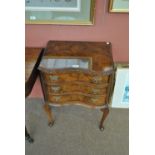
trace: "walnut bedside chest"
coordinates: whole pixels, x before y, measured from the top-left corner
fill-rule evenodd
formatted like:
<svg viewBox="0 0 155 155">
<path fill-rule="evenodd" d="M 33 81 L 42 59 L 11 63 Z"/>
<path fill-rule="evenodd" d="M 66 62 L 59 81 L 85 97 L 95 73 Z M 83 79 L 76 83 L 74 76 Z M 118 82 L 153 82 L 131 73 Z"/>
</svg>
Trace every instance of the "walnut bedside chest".
<svg viewBox="0 0 155 155">
<path fill-rule="evenodd" d="M 104 128 L 103 123 L 109 112 L 108 106 L 112 88 L 114 76 L 114 68 L 112 56 L 111 51 L 111 43 L 107 42 L 87 42 L 65 41 L 49 41 L 45 49 L 41 62 L 39 66 L 42 87 L 44 95 L 45 104 L 44 105 L 44 110 L 46 111 L 48 118 L 49 126 L 52 126 L 54 122 L 50 105 L 52 106 L 65 105 L 78 104 L 89 107 L 100 108 L 103 113 L 100 123 L 99 127 L 102 131 Z"/>
</svg>

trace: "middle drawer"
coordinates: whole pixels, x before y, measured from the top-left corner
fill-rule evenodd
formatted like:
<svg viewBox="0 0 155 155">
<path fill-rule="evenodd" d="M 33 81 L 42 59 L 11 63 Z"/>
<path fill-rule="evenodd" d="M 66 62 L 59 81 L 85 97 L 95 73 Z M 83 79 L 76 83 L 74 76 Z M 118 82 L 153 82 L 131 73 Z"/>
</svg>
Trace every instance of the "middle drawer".
<svg viewBox="0 0 155 155">
<path fill-rule="evenodd" d="M 61 94 L 72 93 L 76 92 L 86 94 L 92 94 L 101 95 L 106 94 L 107 90 L 108 84 L 98 85 L 88 85 L 84 83 L 63 83 L 59 84 L 49 84 L 51 85 L 45 84 L 46 90 L 49 92 L 47 93 L 54 94 Z"/>
</svg>

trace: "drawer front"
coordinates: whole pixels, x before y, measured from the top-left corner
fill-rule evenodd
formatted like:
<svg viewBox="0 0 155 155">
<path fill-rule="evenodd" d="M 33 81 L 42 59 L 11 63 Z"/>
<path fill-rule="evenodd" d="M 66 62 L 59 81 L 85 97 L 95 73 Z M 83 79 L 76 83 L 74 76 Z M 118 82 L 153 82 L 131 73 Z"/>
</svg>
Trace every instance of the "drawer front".
<svg viewBox="0 0 155 155">
<path fill-rule="evenodd" d="M 89 86 L 84 84 L 78 84 L 74 83 L 70 84 L 71 83 L 67 84 L 63 83 L 65 84 L 46 85 L 46 89 L 47 89 L 49 93 L 56 94 L 70 93 L 77 92 L 86 94 L 90 94 L 101 95 L 106 94 L 107 90 L 107 86 L 98 85 L 94 86 L 90 86 L 89 84 Z"/>
<path fill-rule="evenodd" d="M 101 106 L 105 104 L 106 100 L 106 96 L 95 95 L 90 97 L 82 95 L 76 94 L 72 94 L 70 95 L 49 95 L 48 97 L 48 101 L 55 104 L 63 104 L 78 103 L 84 104 L 92 106 Z"/>
<path fill-rule="evenodd" d="M 93 83 L 95 84 L 106 83 L 108 82 L 109 76 L 107 75 L 96 75 L 84 73 L 79 73 L 79 81 Z"/>
<path fill-rule="evenodd" d="M 78 81 L 78 74 L 76 73 L 57 73 L 53 74 L 47 73 L 42 73 L 43 80 L 47 83 L 63 82 L 67 82 L 68 81 L 69 82 Z"/>
<path fill-rule="evenodd" d="M 77 102 L 83 102 L 84 96 L 75 94 L 74 95 L 70 94 L 72 95 L 49 95 L 48 98 L 49 101 L 54 103 L 65 104 L 63 103 Z"/>
<path fill-rule="evenodd" d="M 73 82 L 77 81 L 82 82 L 92 83 L 95 84 L 108 83 L 109 77 L 108 75 L 96 75 L 88 73 L 80 72 L 69 72 L 67 73 L 56 73 L 52 74 L 48 73 L 42 73 L 43 80 L 47 83 L 63 82 Z"/>
<path fill-rule="evenodd" d="M 91 97 L 86 97 L 86 103 L 87 101 L 89 105 L 100 106 L 104 105 L 105 103 L 106 105 L 106 95 L 102 96 L 103 95 L 99 96 L 100 95 L 96 96 L 98 95 L 95 96 L 95 95 Z"/>
</svg>

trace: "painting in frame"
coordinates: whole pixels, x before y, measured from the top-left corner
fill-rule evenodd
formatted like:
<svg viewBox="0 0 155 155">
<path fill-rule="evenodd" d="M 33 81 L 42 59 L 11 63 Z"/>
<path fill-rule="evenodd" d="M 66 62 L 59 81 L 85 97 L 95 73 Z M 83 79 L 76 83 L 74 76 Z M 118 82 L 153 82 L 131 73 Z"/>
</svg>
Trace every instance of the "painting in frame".
<svg viewBox="0 0 155 155">
<path fill-rule="evenodd" d="M 94 21 L 94 12 L 95 0 L 25 0 L 25 23 L 28 24 L 54 24 L 73 25 L 93 25 Z"/>
<path fill-rule="evenodd" d="M 109 7 L 109 12 L 124 13 L 128 13 L 129 11 L 129 0 L 110 0 Z"/>
<path fill-rule="evenodd" d="M 127 64 L 116 64 L 115 67 L 116 67 L 115 78 L 115 82 L 114 86 L 113 93 L 111 100 L 111 107 L 116 108 L 129 108 L 129 65 Z"/>
</svg>

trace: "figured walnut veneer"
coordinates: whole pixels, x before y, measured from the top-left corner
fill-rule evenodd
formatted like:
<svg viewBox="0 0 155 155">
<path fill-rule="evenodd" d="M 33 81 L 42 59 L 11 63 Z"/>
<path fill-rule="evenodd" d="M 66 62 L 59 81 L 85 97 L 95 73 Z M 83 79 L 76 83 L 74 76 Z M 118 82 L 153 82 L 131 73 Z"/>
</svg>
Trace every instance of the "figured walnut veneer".
<svg viewBox="0 0 155 155">
<path fill-rule="evenodd" d="M 44 57 L 49 58 L 52 56 L 65 57 L 71 56 L 76 57 L 87 57 L 92 58 L 92 70 L 101 72 L 100 71 L 105 67 L 114 65 L 113 64 L 113 62 L 111 50 L 111 43 L 103 42 L 87 42 L 63 41 L 49 41 L 47 45 L 46 50 Z"/>
<path fill-rule="evenodd" d="M 45 102 L 52 104 L 57 104 L 74 103 L 78 102 L 82 104 L 96 106 L 102 106 L 108 102 L 109 94 L 108 92 L 110 88 L 111 83 L 109 82 L 113 71 L 113 61 L 111 51 L 111 44 L 106 42 L 79 42 L 71 41 L 73 42 L 67 41 L 49 41 L 45 50 L 43 58 L 42 57 L 42 62 L 45 64 L 41 63 L 39 67 L 41 75 L 43 91 L 44 92 Z M 93 62 L 89 63 L 93 66 L 87 69 L 75 68 L 62 68 L 58 69 L 47 67 L 46 68 L 45 61 L 55 58 L 68 58 L 88 58 Z M 102 86 L 102 85 L 107 86 L 101 89 L 102 88 L 98 88 Z M 108 70 L 110 67 L 110 73 Z M 99 96 L 93 96 L 97 94 Z M 55 87 L 52 85 L 57 85 Z"/>
<path fill-rule="evenodd" d="M 43 57 L 39 67 L 41 79 L 45 102 L 44 108 L 47 113 L 50 126 L 53 125 L 53 122 L 51 110 L 48 105 L 58 105 L 79 104 L 88 106 L 93 107 L 103 108 L 104 107 L 108 108 L 107 106 L 109 102 L 113 82 L 114 68 L 111 50 L 111 43 L 107 42 L 88 42 L 66 41 L 49 41 L 45 49 Z M 103 122 L 108 113 L 106 109 L 105 111 L 106 115 L 104 114 L 100 124 L 100 129 L 104 128 L 103 127 Z M 72 59 L 77 60 L 77 64 L 73 62 L 70 66 L 68 59 Z M 82 68 L 80 63 L 84 63 L 86 65 L 90 66 Z M 78 62 L 79 64 L 80 67 L 78 67 Z M 57 66 L 61 66 L 60 68 Z"/>
</svg>

